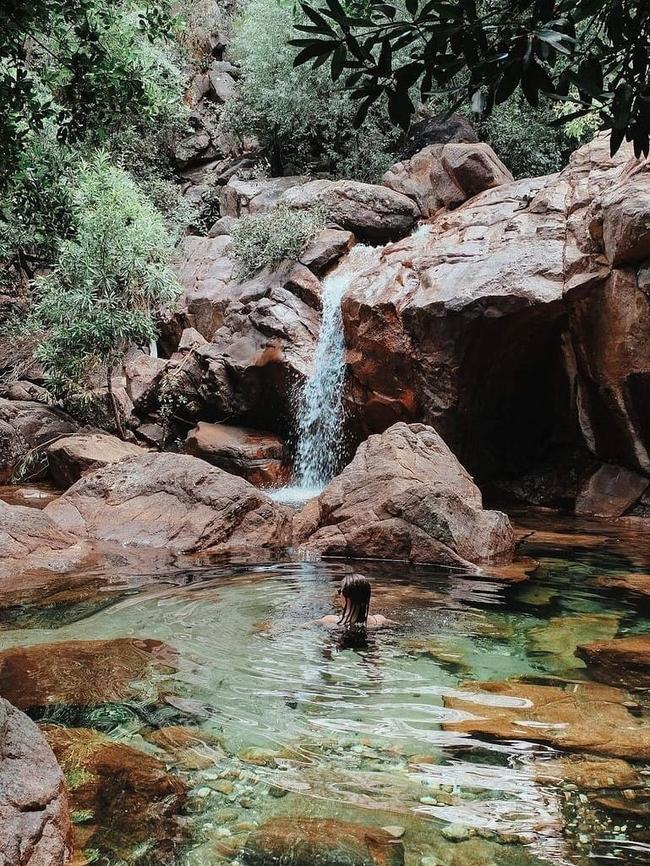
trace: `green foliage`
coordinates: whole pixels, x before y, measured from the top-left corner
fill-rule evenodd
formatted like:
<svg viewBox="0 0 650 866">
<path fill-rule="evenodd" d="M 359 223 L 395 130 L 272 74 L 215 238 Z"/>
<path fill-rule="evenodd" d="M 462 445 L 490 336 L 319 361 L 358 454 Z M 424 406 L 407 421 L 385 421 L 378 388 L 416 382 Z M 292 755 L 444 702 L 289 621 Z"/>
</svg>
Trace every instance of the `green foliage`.
<svg viewBox="0 0 650 866">
<path fill-rule="evenodd" d="M 296 49 L 287 44 L 293 25 L 304 18 L 296 16 L 294 9 L 275 0 L 250 0 L 237 24 L 232 50 L 241 67 L 242 76 L 237 95 L 226 107 L 224 123 L 239 136 L 256 136 L 265 152 L 273 175 L 323 171 L 369 181 L 376 180 L 391 163 L 400 137 L 390 124 L 381 103 L 377 104 L 358 130 L 353 129 L 354 109 L 343 86 L 333 84 L 326 70 L 295 69 Z"/>
<path fill-rule="evenodd" d="M 239 264 L 239 275 L 243 278 L 250 277 L 266 266 L 274 265 L 285 259 L 297 260 L 307 245 L 325 225 L 325 213 L 319 209 L 298 210 L 280 206 L 268 212 L 244 217 L 239 223 L 233 234 L 233 240 L 230 252 Z"/>
<path fill-rule="evenodd" d="M 4 108 L 0 120 L 0 183 L 9 177 L 26 142 L 48 124 L 54 127 L 59 140 L 71 142 L 83 140 L 103 141 L 110 132 L 130 123 L 136 125 L 162 118 L 173 112 L 180 95 L 180 74 L 162 47 L 175 26 L 168 0 L 140 5 L 129 0 L 113 3 L 91 0 L 33 0 L 29 3 L 7 0 L 0 11 L 0 100 Z"/>
<path fill-rule="evenodd" d="M 360 11 L 348 12 L 338 0 L 327 0 L 326 5 L 302 7 L 309 21 L 296 27 L 303 35 L 291 43 L 301 49 L 295 62 L 318 66 L 329 60 L 333 82 L 347 71 L 346 86 L 359 103 L 357 122 L 361 122 L 373 104 L 386 97 L 390 116 L 394 123 L 407 127 L 415 108 L 412 98 L 416 86 L 424 103 L 438 90 L 450 89 L 460 77 L 456 107 L 468 103 L 476 113 L 484 113 L 504 102 L 519 88 L 530 106 L 538 107 L 541 93 L 569 103 L 576 109 L 561 121 L 596 113 L 603 128 L 611 129 L 611 152 L 616 152 L 624 139 L 634 142 L 635 153 L 648 155 L 650 147 L 650 94 L 647 87 L 650 74 L 650 5 L 636 0 L 444 0 L 369 1 Z"/>
<path fill-rule="evenodd" d="M 179 287 L 169 266 L 172 244 L 161 216 L 124 171 L 111 165 L 106 155 L 100 153 L 93 161 L 81 167 L 73 207 L 75 226 L 74 237 L 62 243 L 58 261 L 50 274 L 38 280 L 34 318 L 45 335 L 35 354 L 45 369 L 51 391 L 66 403 L 81 399 L 96 382 L 96 374 L 103 369 L 107 373 L 122 360 L 127 347 L 134 343 L 146 343 L 155 338 L 155 318 L 157 311 L 175 301 Z"/>
</svg>

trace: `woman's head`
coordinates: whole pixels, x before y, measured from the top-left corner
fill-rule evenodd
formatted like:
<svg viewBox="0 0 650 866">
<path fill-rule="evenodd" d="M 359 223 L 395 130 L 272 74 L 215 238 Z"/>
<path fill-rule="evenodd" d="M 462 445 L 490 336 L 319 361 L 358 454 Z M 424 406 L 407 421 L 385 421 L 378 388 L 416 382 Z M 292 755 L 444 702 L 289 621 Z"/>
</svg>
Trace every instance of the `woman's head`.
<svg viewBox="0 0 650 866">
<path fill-rule="evenodd" d="M 338 623 L 345 625 L 365 625 L 367 621 L 371 594 L 371 585 L 367 578 L 359 574 L 352 574 L 345 577 L 338 592 L 345 599 L 345 606 Z"/>
</svg>

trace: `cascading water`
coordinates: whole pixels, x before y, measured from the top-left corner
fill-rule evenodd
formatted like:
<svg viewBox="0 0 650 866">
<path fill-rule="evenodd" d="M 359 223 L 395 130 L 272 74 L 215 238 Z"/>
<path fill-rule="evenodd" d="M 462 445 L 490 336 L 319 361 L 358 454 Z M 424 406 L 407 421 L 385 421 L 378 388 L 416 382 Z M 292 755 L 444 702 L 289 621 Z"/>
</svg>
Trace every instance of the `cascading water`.
<svg viewBox="0 0 650 866">
<path fill-rule="evenodd" d="M 275 492 L 274 499 L 291 502 L 303 501 L 318 494 L 337 472 L 344 454 L 344 422 L 343 389 L 345 378 L 345 346 L 341 308 L 341 301 L 352 281 L 378 259 L 381 249 L 360 244 L 355 246 L 335 270 L 330 273 L 322 283 L 322 319 L 314 360 L 313 373 L 305 383 L 296 400 L 297 441 L 295 467 L 295 485 Z"/>
</svg>

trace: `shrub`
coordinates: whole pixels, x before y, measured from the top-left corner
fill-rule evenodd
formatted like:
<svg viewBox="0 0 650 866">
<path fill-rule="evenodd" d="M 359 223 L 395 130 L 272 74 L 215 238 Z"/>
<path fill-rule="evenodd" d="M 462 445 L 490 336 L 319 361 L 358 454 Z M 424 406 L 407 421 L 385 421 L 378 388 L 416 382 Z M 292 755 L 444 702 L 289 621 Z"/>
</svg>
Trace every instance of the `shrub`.
<svg viewBox="0 0 650 866">
<path fill-rule="evenodd" d="M 106 154 L 100 153 L 93 161 L 82 166 L 74 196 L 75 236 L 62 243 L 58 261 L 51 273 L 38 281 L 34 318 L 45 336 L 35 355 L 45 368 L 50 390 L 65 403 L 82 402 L 97 382 L 98 373 L 104 372 L 118 432 L 123 433 L 121 420 L 111 386 L 111 375 L 115 366 L 122 361 L 126 348 L 132 343 L 147 343 L 155 338 L 155 315 L 176 298 L 179 288 L 169 264 L 173 245 L 161 216 L 124 171 L 110 165 Z"/>
<path fill-rule="evenodd" d="M 250 277 L 266 266 L 276 264 L 285 259 L 297 260 L 307 245 L 325 225 L 325 213 L 319 209 L 301 210 L 291 209 L 285 206 L 280 206 L 274 210 L 242 218 L 233 234 L 231 254 L 239 264 L 239 277 L 244 278 Z"/>
<path fill-rule="evenodd" d="M 323 69 L 294 68 L 293 63 L 297 50 L 286 43 L 299 16 L 292 7 L 273 0 L 250 0 L 236 24 L 232 51 L 241 66 L 241 78 L 236 95 L 225 108 L 223 122 L 236 136 L 257 136 L 274 175 L 324 171 L 338 176 L 370 181 L 377 180 L 393 161 L 402 135 L 390 125 L 383 104 L 379 103 L 359 130 L 352 128 L 355 109 L 342 82 L 333 84 L 329 72 Z"/>
</svg>

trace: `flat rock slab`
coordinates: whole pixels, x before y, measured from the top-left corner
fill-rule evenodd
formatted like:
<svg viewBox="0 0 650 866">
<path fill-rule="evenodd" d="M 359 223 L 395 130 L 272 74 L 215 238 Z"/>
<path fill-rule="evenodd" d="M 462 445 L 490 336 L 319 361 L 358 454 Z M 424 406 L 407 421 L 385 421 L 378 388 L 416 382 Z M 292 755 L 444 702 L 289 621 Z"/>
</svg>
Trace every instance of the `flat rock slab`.
<svg viewBox="0 0 650 866">
<path fill-rule="evenodd" d="M 67 531 L 82 536 L 132 546 L 170 549 L 184 553 L 248 553 L 254 549 L 279 549 L 287 542 L 288 520 L 285 511 L 249 483 L 191 456 L 168 453 L 153 453 L 124 460 L 84 476 L 44 512 Z"/>
<path fill-rule="evenodd" d="M 161 641 L 146 639 L 121 638 L 111 640 L 71 641 L 12 648 L 0 652 L 0 693 L 21 709 L 30 710 L 55 705 L 81 706 L 157 697 L 154 693 L 148 694 L 140 683 L 155 674 L 171 673 L 177 667 L 177 656 L 173 649 Z"/>
<path fill-rule="evenodd" d="M 34 723 L 6 700 L 0 698 L 0 853 L 3 866 L 62 866 L 69 858 L 71 851 L 71 832 L 67 794 L 63 774 L 51 749 Z"/>
<path fill-rule="evenodd" d="M 602 682 L 629 688 L 650 688 L 650 635 L 639 635 L 592 643 L 578 647 L 577 655 L 584 660 L 591 676 Z"/>
<path fill-rule="evenodd" d="M 526 740 L 548 744 L 556 748 L 634 760 L 650 759 L 650 725 L 636 718 L 629 710 L 630 702 L 625 691 L 591 682 L 562 687 L 534 685 L 518 681 L 467 683 L 462 689 L 468 696 L 455 695 L 444 697 L 445 706 L 466 716 L 445 724 L 444 729 L 503 740 Z"/>
<path fill-rule="evenodd" d="M 271 820 L 249 835 L 243 853 L 243 859 L 247 866 L 273 866 L 280 863 L 284 866 L 404 866 L 404 851 L 402 843 L 384 830 L 357 824 L 326 819 L 277 818 Z"/>
</svg>

